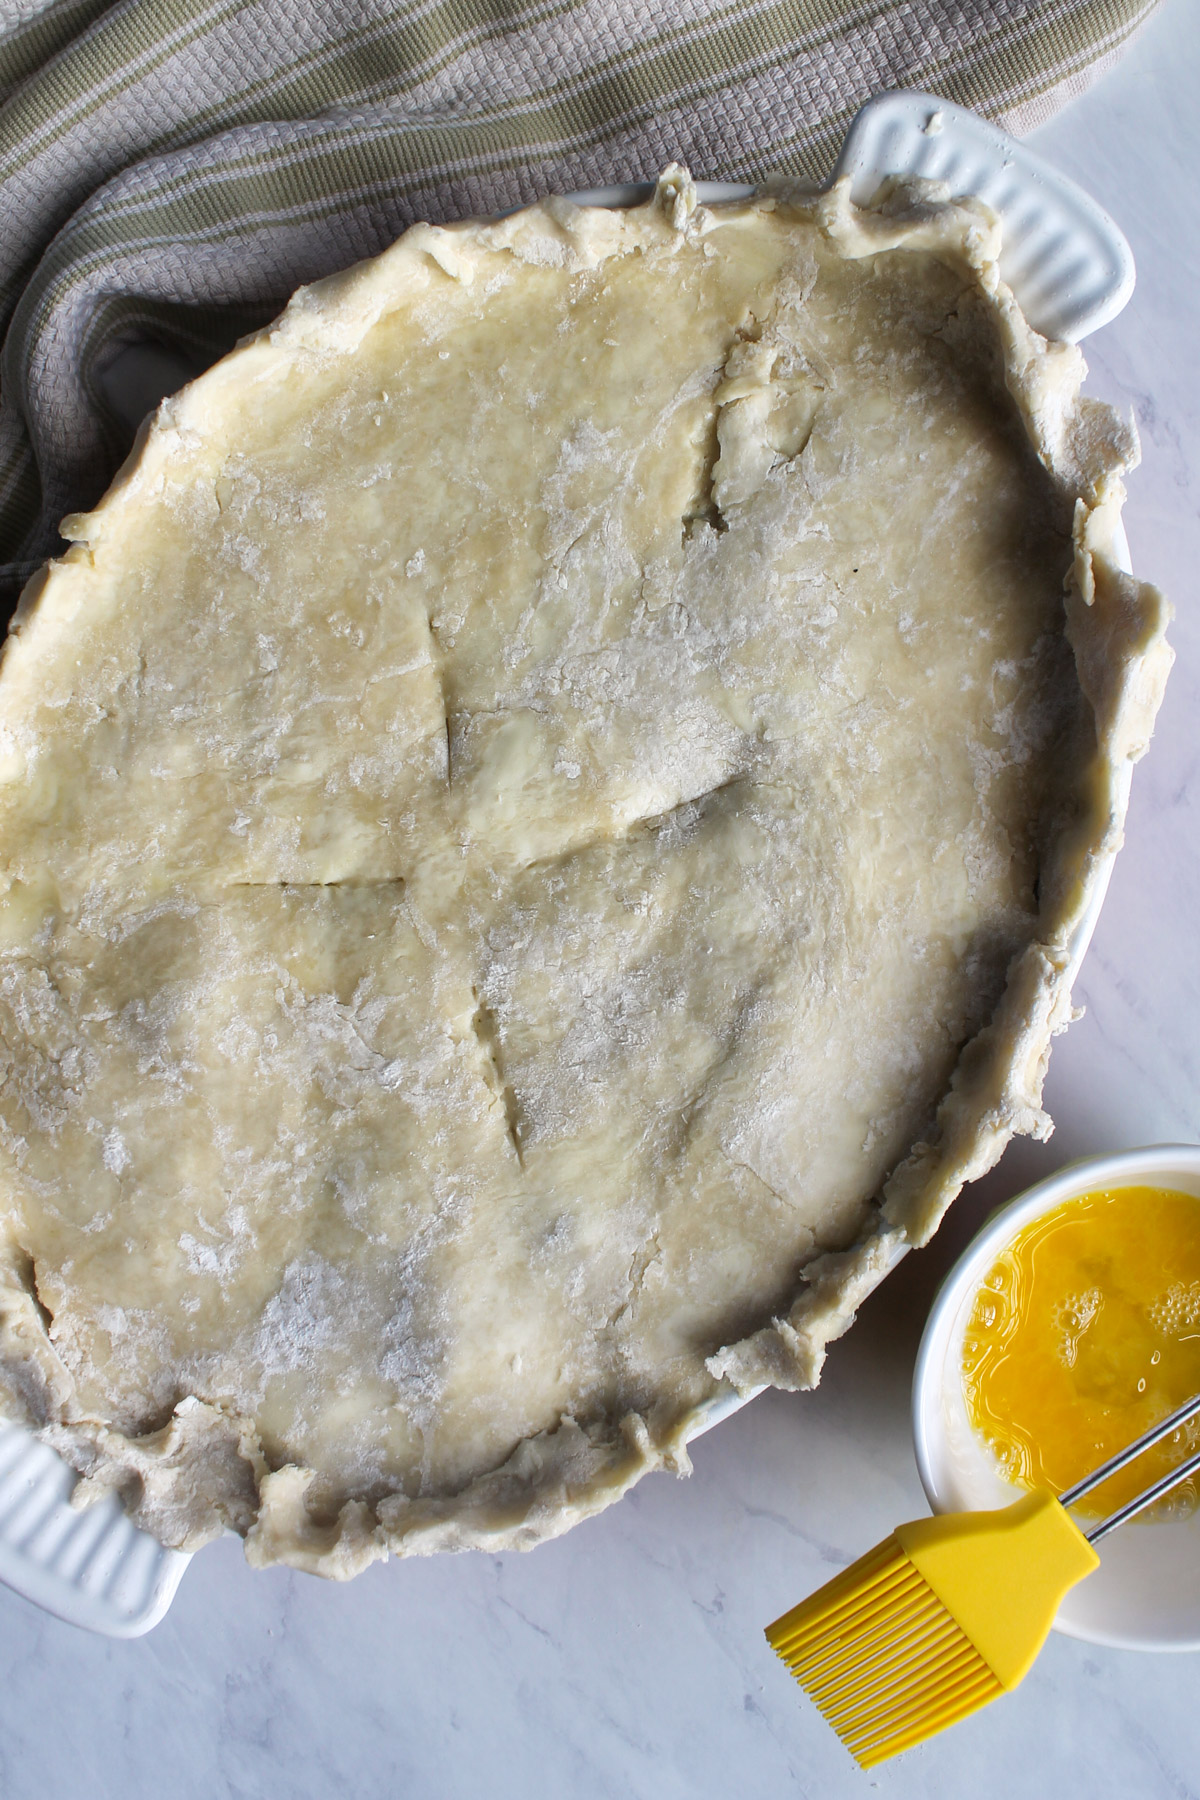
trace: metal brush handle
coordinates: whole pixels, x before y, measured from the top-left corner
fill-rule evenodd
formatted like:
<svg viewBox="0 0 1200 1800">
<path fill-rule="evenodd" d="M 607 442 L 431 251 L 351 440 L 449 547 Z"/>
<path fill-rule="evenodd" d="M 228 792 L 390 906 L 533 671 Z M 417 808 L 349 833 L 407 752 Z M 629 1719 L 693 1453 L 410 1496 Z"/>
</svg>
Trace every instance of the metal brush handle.
<svg viewBox="0 0 1200 1800">
<path fill-rule="evenodd" d="M 1200 1411 L 1200 1394 L 1116 1454 L 1079 1482 L 1058 1496 L 1060 1504 L 1065 1508 L 1075 1504 L 1111 1476 L 1125 1467 L 1146 1450 L 1166 1437 Z M 1089 1543 L 1094 1543 L 1151 1505 L 1191 1474 L 1200 1471 L 1200 1452 L 1197 1452 L 1108 1517 L 1084 1534 Z"/>
</svg>

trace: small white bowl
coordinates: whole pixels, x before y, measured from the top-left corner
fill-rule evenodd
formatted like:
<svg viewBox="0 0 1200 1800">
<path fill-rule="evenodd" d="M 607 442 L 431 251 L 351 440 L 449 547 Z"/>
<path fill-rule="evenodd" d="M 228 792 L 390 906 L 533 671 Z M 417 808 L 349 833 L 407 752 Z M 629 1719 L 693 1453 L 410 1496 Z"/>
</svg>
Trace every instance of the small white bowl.
<svg viewBox="0 0 1200 1800">
<path fill-rule="evenodd" d="M 992 1217 L 948 1274 L 936 1298 L 922 1337 L 914 1374 L 913 1415 L 916 1461 L 929 1504 L 935 1512 L 991 1508 L 1008 1504 L 1022 1492 L 1005 1481 L 968 1419 L 961 1377 L 963 1338 L 978 1287 L 998 1256 L 1028 1223 L 1072 1198 L 1094 1190 L 1149 1185 L 1200 1195 L 1200 1145 L 1164 1145 L 1089 1158 L 1072 1164 L 1028 1190 Z M 1102 1566 L 1066 1596 L 1055 1621 L 1056 1631 L 1110 1647 L 1171 1651 L 1200 1649 L 1200 1513 L 1185 1520 L 1162 1524 L 1131 1522 L 1102 1541 Z"/>
</svg>

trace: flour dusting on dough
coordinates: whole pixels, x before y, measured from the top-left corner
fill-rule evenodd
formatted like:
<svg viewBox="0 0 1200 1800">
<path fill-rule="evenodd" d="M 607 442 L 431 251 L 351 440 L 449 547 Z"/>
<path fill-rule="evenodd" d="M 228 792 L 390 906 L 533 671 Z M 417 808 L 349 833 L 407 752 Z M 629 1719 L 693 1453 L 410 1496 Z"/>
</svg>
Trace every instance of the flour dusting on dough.
<svg viewBox="0 0 1200 1800">
<path fill-rule="evenodd" d="M 1145 747 L 1167 664 L 1162 599 L 1112 567 L 1128 431 L 1078 392 L 1082 358 L 1031 334 L 996 275 L 997 229 L 987 210 L 917 183 L 858 213 L 845 189 L 706 208 L 677 168 L 647 206 L 616 213 L 551 202 L 495 224 L 415 229 L 382 257 L 298 295 L 281 319 L 163 407 L 104 503 L 64 526 L 76 546 L 30 585 L 0 674 L 0 1395 L 165 1542 L 192 1548 L 232 1524 L 252 1557 L 345 1576 L 391 1550 L 535 1543 L 606 1504 L 651 1467 L 686 1468 L 687 1433 L 733 1387 L 808 1386 L 857 1303 L 1015 1132 L 1049 1129 L 1039 1103 L 1049 1038 L 1068 1018 L 1069 943 L 1121 828 L 1122 769 Z"/>
</svg>

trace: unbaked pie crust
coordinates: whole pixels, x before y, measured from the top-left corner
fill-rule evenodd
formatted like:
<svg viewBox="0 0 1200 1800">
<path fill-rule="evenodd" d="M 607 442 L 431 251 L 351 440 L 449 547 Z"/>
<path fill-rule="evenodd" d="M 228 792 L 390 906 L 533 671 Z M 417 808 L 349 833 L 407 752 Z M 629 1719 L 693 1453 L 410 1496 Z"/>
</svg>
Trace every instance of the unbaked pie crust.
<svg viewBox="0 0 1200 1800">
<path fill-rule="evenodd" d="M 1132 432 L 1080 392 L 1080 353 L 1032 334 L 998 279 L 996 226 L 982 207 L 912 186 L 859 213 L 845 190 L 705 208 L 676 168 L 645 207 L 609 212 L 552 201 L 499 222 L 412 230 L 382 257 L 298 294 L 280 320 L 162 407 L 103 503 L 63 527 L 75 544 L 28 589 L 0 673 L 0 1392 L 83 1473 L 82 1496 L 118 1487 L 138 1524 L 187 1549 L 232 1525 L 252 1557 L 347 1576 L 387 1551 L 533 1544 L 610 1502 L 650 1467 L 685 1467 L 688 1431 L 731 1390 L 813 1385 L 826 1349 L 906 1242 L 924 1242 L 962 1183 L 990 1166 L 1012 1133 L 1048 1130 L 1039 1100 L 1050 1036 L 1068 1020 L 1071 943 L 1122 828 L 1123 769 L 1145 748 L 1168 662 L 1161 597 L 1116 570 L 1113 545 Z"/>
</svg>

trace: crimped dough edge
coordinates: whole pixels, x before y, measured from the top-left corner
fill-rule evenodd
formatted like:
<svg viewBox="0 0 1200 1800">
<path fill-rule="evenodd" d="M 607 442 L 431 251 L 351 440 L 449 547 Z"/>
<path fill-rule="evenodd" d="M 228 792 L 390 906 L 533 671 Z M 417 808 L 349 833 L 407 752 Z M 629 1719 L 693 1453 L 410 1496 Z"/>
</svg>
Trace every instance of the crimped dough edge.
<svg viewBox="0 0 1200 1800">
<path fill-rule="evenodd" d="M 33 1428 L 80 1472 L 77 1505 L 116 1489 L 133 1521 L 169 1545 L 193 1551 L 228 1527 L 245 1536 L 247 1558 L 255 1567 L 280 1562 L 342 1580 L 385 1556 L 468 1548 L 531 1548 L 606 1507 L 652 1468 L 688 1472 L 686 1441 L 732 1400 L 770 1385 L 798 1391 L 817 1384 L 828 1344 L 849 1327 L 859 1306 L 908 1247 L 926 1243 L 962 1185 L 992 1168 L 1013 1135 L 1049 1136 L 1041 1095 L 1052 1037 L 1068 1024 L 1080 936 L 1122 839 L 1130 767 L 1145 751 L 1173 656 L 1164 638 L 1170 610 L 1159 592 L 1118 567 L 1123 473 L 1138 461 L 1134 431 L 1109 408 L 1079 395 L 1085 366 L 1077 347 L 1045 341 L 1028 326 L 998 273 L 999 231 L 988 209 L 927 182 L 897 183 L 867 211 L 853 207 L 845 179 L 816 198 L 779 185 L 773 196 L 810 216 L 848 259 L 902 248 L 930 251 L 965 274 L 994 317 L 1008 384 L 1040 460 L 1075 508 L 1074 569 L 1066 600 L 1066 632 L 1097 731 L 1094 752 L 1079 781 L 1085 804 L 1071 831 L 1054 843 L 1042 872 L 1039 936 L 1013 960 L 997 1012 L 963 1051 L 928 1141 L 916 1144 L 879 1193 L 872 1225 L 851 1248 L 815 1258 L 802 1272 L 803 1287 L 787 1314 L 708 1359 L 713 1396 L 682 1420 L 638 1415 L 590 1423 L 572 1418 L 519 1444 L 503 1465 L 448 1499 L 349 1501 L 330 1525 L 315 1523 L 304 1502 L 314 1472 L 296 1466 L 269 1469 L 252 1425 L 194 1397 L 181 1401 L 166 1428 L 136 1439 L 72 1412 L 73 1380 L 51 1344 L 29 1272 L 12 1259 L 0 1263 L 0 1410 Z M 102 502 L 90 514 L 63 521 L 74 547 L 35 576 L 23 594 L 5 653 L 5 680 L 34 679 L 41 647 L 70 630 L 82 598 L 70 578 L 133 496 L 155 491 L 174 446 L 258 366 L 293 366 L 353 347 L 400 292 L 427 281 L 430 261 L 454 273 L 469 267 L 474 245 L 549 236 L 576 267 L 594 267 L 613 240 L 614 214 L 552 199 L 502 221 L 414 227 L 381 256 L 299 292 L 279 319 L 157 410 Z M 674 165 L 661 176 L 650 204 L 682 232 L 703 227 L 687 172 Z"/>
</svg>

